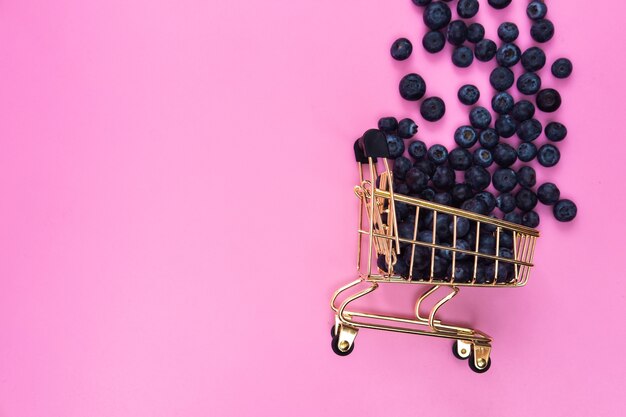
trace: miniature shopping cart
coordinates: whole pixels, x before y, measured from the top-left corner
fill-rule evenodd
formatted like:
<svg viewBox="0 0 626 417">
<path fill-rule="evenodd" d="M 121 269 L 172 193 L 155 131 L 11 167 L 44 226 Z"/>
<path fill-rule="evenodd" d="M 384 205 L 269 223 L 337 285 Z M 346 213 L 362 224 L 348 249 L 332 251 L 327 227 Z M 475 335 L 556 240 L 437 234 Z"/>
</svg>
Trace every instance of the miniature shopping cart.
<svg viewBox="0 0 626 417">
<path fill-rule="evenodd" d="M 456 295 L 462 286 L 504 288 L 524 286 L 529 278 L 538 231 L 502 220 L 400 194 L 395 194 L 393 188 L 393 173 L 388 166 L 389 151 L 384 133 L 377 130 L 369 130 L 354 145 L 360 180 L 354 191 L 360 202 L 359 217 L 357 268 L 360 278 L 336 290 L 331 301 L 331 307 L 335 313 L 335 323 L 331 330 L 333 351 L 342 357 L 352 352 L 359 328 L 374 329 L 453 339 L 453 354 L 460 359 L 469 359 L 469 368 L 478 373 L 487 371 L 491 363 L 490 355 L 492 338 L 479 330 L 444 323 L 436 317 L 438 310 Z M 409 318 L 349 310 L 348 305 L 372 292 L 384 283 L 423 284 L 430 286 L 416 301 L 415 316 Z M 413 225 L 412 233 L 399 233 L 396 212 L 401 208 L 408 213 Z M 450 244 L 441 244 L 437 236 L 443 232 L 438 227 L 438 216 L 447 216 L 450 222 Z M 445 296 L 437 301 L 426 315 L 421 312 L 422 303 L 440 288 L 449 288 Z M 461 223 L 469 224 L 474 237 L 471 247 L 458 245 Z M 437 257 L 449 259 L 450 268 L 443 272 L 437 266 Z M 464 275 L 458 267 L 462 263 L 466 268 Z M 341 303 L 337 300 L 341 294 L 347 295 Z M 491 240 L 492 246 L 483 245 L 485 240 Z M 401 269 L 399 262 L 406 262 Z M 425 227 L 429 233 L 421 233 Z"/>
</svg>

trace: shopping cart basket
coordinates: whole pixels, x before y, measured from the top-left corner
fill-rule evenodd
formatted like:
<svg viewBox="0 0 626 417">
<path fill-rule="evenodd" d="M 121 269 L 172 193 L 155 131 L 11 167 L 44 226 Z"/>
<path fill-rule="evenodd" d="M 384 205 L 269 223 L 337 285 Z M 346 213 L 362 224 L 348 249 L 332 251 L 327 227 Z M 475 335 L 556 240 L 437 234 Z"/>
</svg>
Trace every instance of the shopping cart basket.
<svg viewBox="0 0 626 417">
<path fill-rule="evenodd" d="M 539 235 L 537 230 L 494 218 L 393 192 L 393 173 L 389 167 L 389 151 L 384 133 L 377 130 L 368 130 L 354 145 L 360 180 L 354 191 L 360 202 L 359 216 L 357 263 L 358 279 L 338 289 L 331 298 L 331 307 L 335 313 L 335 323 L 331 330 L 333 351 L 343 357 L 354 350 L 354 341 L 360 328 L 375 329 L 453 339 L 453 354 L 460 359 L 469 359 L 470 368 L 479 373 L 487 371 L 491 363 L 490 355 L 492 338 L 480 330 L 444 323 L 436 317 L 438 310 L 456 295 L 462 286 L 504 288 L 524 286 L 529 278 L 536 241 Z M 410 318 L 348 310 L 351 303 L 373 292 L 383 283 L 422 284 L 430 286 L 418 298 L 415 305 L 415 316 Z M 437 301 L 427 314 L 421 314 L 422 303 L 440 288 L 449 289 L 445 296 Z M 406 222 L 399 233 L 397 212 L 400 208 L 407 213 L 413 230 L 407 233 Z M 471 246 L 456 244 L 462 242 L 456 235 L 472 234 Z M 438 217 L 447 216 L 450 227 L 443 231 L 439 226 Z M 443 272 L 437 263 L 438 258 L 446 258 L 451 266 Z M 441 243 L 437 237 L 444 233 L 450 233 L 451 244 Z M 339 294 L 348 294 L 342 302 L 338 302 Z M 466 266 L 464 270 L 456 267 L 462 264 Z M 489 239 L 492 245 L 484 244 Z M 364 289 L 358 284 L 367 284 Z M 405 262 L 401 269 L 399 262 Z"/>
</svg>

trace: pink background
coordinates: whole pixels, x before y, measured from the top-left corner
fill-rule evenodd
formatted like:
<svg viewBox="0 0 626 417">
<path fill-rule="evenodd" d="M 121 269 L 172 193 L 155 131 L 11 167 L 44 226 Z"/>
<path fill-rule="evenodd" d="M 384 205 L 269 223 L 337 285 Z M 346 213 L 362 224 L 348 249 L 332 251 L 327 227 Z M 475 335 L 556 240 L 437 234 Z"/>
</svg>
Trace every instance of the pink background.
<svg viewBox="0 0 626 417">
<path fill-rule="evenodd" d="M 554 0 L 548 3 L 558 34 L 547 47 L 549 62 L 562 55 L 573 58 L 575 70 L 570 80 L 555 80 L 543 69 L 544 83 L 561 89 L 565 106 L 549 119 L 564 121 L 571 132 L 561 146 L 562 164 L 540 174 L 541 180 L 555 179 L 564 195 L 577 201 L 580 215 L 573 224 L 557 224 L 544 209 L 534 275 L 526 288 L 510 290 L 465 290 L 444 315 L 479 327 L 494 336 L 493 367 L 487 374 L 477 375 L 452 357 L 448 341 L 362 330 L 353 355 L 341 359 L 330 351 L 328 299 L 336 287 L 354 278 L 356 200 L 351 190 L 357 176 L 351 152 L 352 140 L 383 115 L 411 116 L 421 124 L 420 139 L 452 145 L 452 132 L 468 115 L 455 98 L 457 87 L 474 79 L 483 92 L 482 104 L 488 104 L 487 64 L 475 64 L 468 70 L 453 69 L 448 52 L 428 57 L 421 47 L 421 12 L 409 1 L 162 1 L 6 0 L 0 6 L 0 416 L 322 416 L 616 416 L 624 414 L 626 280 L 624 276 L 625 193 L 623 119 L 626 63 L 622 48 L 624 4 L 594 6 L 588 1 Z M 415 104 L 401 101 L 396 89 L 399 77 L 413 70 L 425 75 L 429 93 L 443 96 L 449 109 L 441 124 L 422 124 Z M 487 25 L 488 37 L 495 38 L 495 20 L 513 19 L 525 34 L 520 46 L 529 46 L 523 0 L 498 13 L 481 1 L 480 19 Z M 376 309 L 408 314 L 419 287 L 388 288 L 373 297 Z M 388 45 L 398 36 L 409 36 L 417 48 L 406 63 L 391 62 Z"/>
</svg>

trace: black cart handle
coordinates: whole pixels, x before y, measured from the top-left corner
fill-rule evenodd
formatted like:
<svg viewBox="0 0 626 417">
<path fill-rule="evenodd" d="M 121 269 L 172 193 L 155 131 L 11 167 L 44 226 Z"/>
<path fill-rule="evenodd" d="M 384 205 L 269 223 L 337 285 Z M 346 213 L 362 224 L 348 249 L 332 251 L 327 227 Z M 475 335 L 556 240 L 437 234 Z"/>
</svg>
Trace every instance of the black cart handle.
<svg viewBox="0 0 626 417">
<path fill-rule="evenodd" d="M 356 162 L 368 163 L 368 157 L 371 157 L 375 163 L 378 158 L 389 158 L 389 151 L 386 136 L 382 131 L 375 129 L 370 129 L 364 133 L 362 137 L 355 142 L 354 147 Z"/>
</svg>

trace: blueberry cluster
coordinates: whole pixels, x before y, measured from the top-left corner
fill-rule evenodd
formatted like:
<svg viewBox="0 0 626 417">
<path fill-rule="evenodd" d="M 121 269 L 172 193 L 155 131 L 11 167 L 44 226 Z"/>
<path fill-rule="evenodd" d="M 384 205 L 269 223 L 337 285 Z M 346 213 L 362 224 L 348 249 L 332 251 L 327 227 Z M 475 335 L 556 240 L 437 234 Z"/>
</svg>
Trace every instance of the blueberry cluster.
<svg viewBox="0 0 626 417">
<path fill-rule="evenodd" d="M 556 165 L 562 156 L 556 144 L 566 138 L 568 129 L 561 123 L 552 120 L 545 127 L 534 117 L 537 110 L 546 113 L 556 112 L 562 101 L 558 90 L 545 87 L 536 72 L 546 65 L 546 55 L 540 47 L 534 45 L 522 52 L 515 42 L 521 34 L 514 22 L 503 22 L 497 32 L 500 44 L 485 38 L 484 26 L 476 22 L 468 24 L 465 20 L 475 17 L 479 10 L 479 2 L 475 0 L 459 0 L 456 4 L 458 19 L 453 20 L 449 2 L 425 0 L 412 0 L 417 6 L 424 7 L 423 20 L 429 30 L 422 40 L 423 47 L 430 53 L 441 52 L 447 42 L 453 45 L 452 62 L 462 68 L 470 66 L 475 58 L 483 63 L 495 60 L 497 66 L 490 72 L 489 81 L 495 92 L 491 99 L 491 110 L 476 105 L 481 94 L 476 86 L 468 84 L 458 90 L 458 101 L 470 107 L 468 124 L 459 127 L 453 135 L 457 147 L 449 151 L 443 145 L 434 145 L 429 148 L 419 140 L 410 143 L 407 150 L 412 160 L 403 156 L 405 149 L 404 139 L 411 139 L 417 130 L 417 124 L 408 118 L 398 122 L 392 117 L 381 119 L 378 128 L 386 133 L 391 156 L 395 159 L 394 178 L 399 192 L 489 215 L 497 208 L 505 220 L 531 227 L 539 226 L 539 215 L 533 210 L 538 202 L 553 206 L 553 213 L 558 221 L 570 221 L 576 216 L 577 207 L 570 199 L 560 199 L 559 189 L 553 183 L 546 183 L 536 188 L 536 171 L 530 166 L 519 166 L 518 162 L 529 163 L 536 159 L 541 166 L 548 168 Z M 420 112 L 423 119 L 433 123 L 445 115 L 445 103 L 440 97 L 426 97 L 426 83 L 423 77 L 415 72 L 402 77 L 399 86 L 400 96 L 409 101 L 421 101 Z M 548 9 L 544 2 L 535 0 L 527 5 L 527 17 L 532 20 L 530 35 L 536 43 L 548 42 L 554 35 L 554 25 L 546 17 Z M 397 39 L 391 47 L 391 55 L 396 59 L 405 61 L 412 53 L 412 44 L 407 38 Z M 552 64 L 551 71 L 555 78 L 566 78 L 572 73 L 572 64 L 567 58 L 559 58 Z M 489 5 L 497 9 L 506 8 L 512 0 L 489 0 Z M 516 78 L 511 68 L 520 63 L 526 72 Z M 516 101 L 509 91 L 514 85 L 524 98 Z M 548 141 L 539 146 L 534 143 L 543 133 Z M 518 145 L 511 142 L 514 135 L 519 139 Z M 497 196 L 487 190 L 492 184 Z"/>
</svg>

